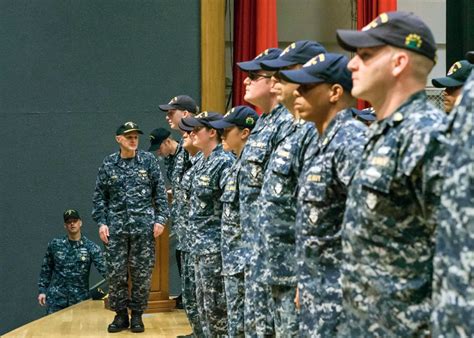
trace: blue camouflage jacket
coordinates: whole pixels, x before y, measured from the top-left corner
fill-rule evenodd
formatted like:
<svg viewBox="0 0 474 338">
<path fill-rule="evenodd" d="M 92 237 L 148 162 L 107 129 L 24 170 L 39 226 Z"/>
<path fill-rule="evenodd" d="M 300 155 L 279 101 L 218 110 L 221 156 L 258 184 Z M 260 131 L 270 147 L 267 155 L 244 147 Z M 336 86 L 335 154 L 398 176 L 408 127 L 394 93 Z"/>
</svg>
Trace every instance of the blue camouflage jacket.
<svg viewBox="0 0 474 338">
<path fill-rule="evenodd" d="M 93 207 L 92 218 L 100 225 L 104 224 L 108 225 L 110 234 L 142 234 L 153 231 L 153 223 L 165 224 L 169 215 L 166 191 L 157 160 L 153 154 L 138 149 L 133 159 L 122 159 L 119 152 L 113 153 L 105 158 L 102 165 L 99 169 L 93 200 Z"/>
<path fill-rule="evenodd" d="M 445 114 L 428 103 L 424 91 L 413 95 L 390 116 L 371 125 L 367 143 L 362 155 L 359 167 L 351 183 L 348 196 L 342 235 L 343 254 L 342 279 L 344 312 L 347 317 L 341 330 L 343 336 L 373 335 L 384 336 L 414 336 L 426 334 L 431 310 L 432 263 L 435 226 L 435 213 L 439 205 L 440 188 L 442 169 L 440 157 L 443 147 L 442 134 L 445 128 Z"/>
<path fill-rule="evenodd" d="M 221 179 L 226 173 L 233 163 L 235 159 L 234 155 L 223 150 L 221 145 L 219 144 L 208 157 L 202 159 L 195 171 L 190 194 L 190 202 L 189 225 L 191 229 L 195 231 L 194 238 L 195 240 L 192 247 L 192 254 L 199 255 L 203 255 L 220 252 L 221 248 L 221 228 L 222 206 L 220 199 L 224 188 L 220 185 Z"/>
</svg>

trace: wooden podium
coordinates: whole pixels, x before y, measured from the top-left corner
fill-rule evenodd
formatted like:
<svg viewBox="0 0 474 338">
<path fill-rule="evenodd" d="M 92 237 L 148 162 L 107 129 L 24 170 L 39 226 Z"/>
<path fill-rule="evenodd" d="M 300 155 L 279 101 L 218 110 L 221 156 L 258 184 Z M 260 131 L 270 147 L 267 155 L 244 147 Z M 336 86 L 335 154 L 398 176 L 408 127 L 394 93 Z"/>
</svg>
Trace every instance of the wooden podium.
<svg viewBox="0 0 474 338">
<path fill-rule="evenodd" d="M 175 300 L 169 298 L 169 227 L 167 223 L 162 234 L 156 239 L 155 248 L 155 265 L 152 274 L 151 289 L 147 308 L 145 312 L 148 313 L 164 312 L 173 310 L 176 307 Z"/>
<path fill-rule="evenodd" d="M 155 265 L 152 274 L 151 288 L 148 302 L 148 306 L 144 313 L 151 313 L 172 311 L 176 306 L 175 300 L 169 298 L 169 224 L 167 224 L 162 234 L 155 240 Z M 104 298 L 104 304 L 105 308 L 109 309 L 108 302 L 108 298 Z M 129 294 L 131 285 L 129 283 Z"/>
</svg>

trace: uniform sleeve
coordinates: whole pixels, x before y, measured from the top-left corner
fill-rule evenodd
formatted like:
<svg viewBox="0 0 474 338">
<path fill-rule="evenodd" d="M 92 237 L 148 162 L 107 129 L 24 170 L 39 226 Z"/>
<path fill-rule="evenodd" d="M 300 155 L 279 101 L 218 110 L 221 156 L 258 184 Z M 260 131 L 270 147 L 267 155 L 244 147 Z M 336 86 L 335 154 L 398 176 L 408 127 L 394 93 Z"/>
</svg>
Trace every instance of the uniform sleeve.
<svg viewBox="0 0 474 338">
<path fill-rule="evenodd" d="M 54 255 L 51 248 L 51 242 L 48 246 L 46 253 L 43 259 L 38 285 L 39 289 L 39 294 L 44 293 L 45 295 L 50 284 L 52 275 L 54 268 Z"/>
<path fill-rule="evenodd" d="M 106 278 L 106 266 L 104 256 L 102 251 L 98 245 L 92 242 L 91 241 L 92 244 L 90 250 L 90 254 L 92 258 L 92 261 L 97 270 L 102 276 L 102 277 Z"/>
<path fill-rule="evenodd" d="M 349 184 L 359 165 L 366 141 L 365 129 L 357 130 L 352 129 L 350 133 L 345 133 L 344 137 L 345 137 L 344 141 L 340 147 L 336 150 L 334 158 L 337 177 L 338 181 L 346 188 Z"/>
<path fill-rule="evenodd" d="M 95 190 L 93 196 L 93 204 L 92 217 L 99 226 L 103 224 L 107 224 L 108 204 L 109 196 L 106 183 L 107 181 L 107 177 L 104 163 L 100 168 L 97 176 Z"/>
<path fill-rule="evenodd" d="M 150 169 L 150 176 L 152 179 L 152 185 L 154 206 L 156 210 L 155 215 L 155 223 L 164 224 L 166 223 L 169 217 L 169 210 L 166 191 L 160 168 L 157 160 L 153 157 L 151 160 Z"/>
</svg>

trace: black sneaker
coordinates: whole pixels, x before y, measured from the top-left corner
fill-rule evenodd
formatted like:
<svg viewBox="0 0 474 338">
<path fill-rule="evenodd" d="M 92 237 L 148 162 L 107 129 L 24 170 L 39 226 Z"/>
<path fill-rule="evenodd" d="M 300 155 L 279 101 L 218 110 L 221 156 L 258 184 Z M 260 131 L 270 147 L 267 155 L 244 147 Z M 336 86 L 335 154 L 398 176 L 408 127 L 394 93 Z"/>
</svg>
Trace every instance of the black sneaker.
<svg viewBox="0 0 474 338">
<path fill-rule="evenodd" d="M 131 318 L 130 329 L 131 327 L 131 332 L 135 333 L 139 333 L 144 332 L 145 329 L 144 326 L 142 319 L 142 312 L 134 311 L 132 311 Z"/>
<path fill-rule="evenodd" d="M 108 327 L 108 332 L 110 333 L 114 333 L 119 332 L 129 327 L 129 319 L 127 310 L 123 310 L 125 311 L 118 311 L 113 321 Z"/>
</svg>

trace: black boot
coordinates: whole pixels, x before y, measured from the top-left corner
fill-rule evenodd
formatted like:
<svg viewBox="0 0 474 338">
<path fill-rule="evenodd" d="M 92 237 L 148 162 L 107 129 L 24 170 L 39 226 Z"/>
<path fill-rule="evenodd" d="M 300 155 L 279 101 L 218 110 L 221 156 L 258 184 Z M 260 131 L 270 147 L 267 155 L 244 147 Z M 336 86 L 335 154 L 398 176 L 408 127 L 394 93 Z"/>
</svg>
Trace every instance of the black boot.
<svg viewBox="0 0 474 338">
<path fill-rule="evenodd" d="M 130 329 L 131 327 L 131 332 L 137 333 L 144 332 L 144 325 L 142 319 L 142 311 L 133 311 L 132 309 L 131 318 L 131 322 Z"/>
<path fill-rule="evenodd" d="M 115 317 L 113 321 L 108 327 L 108 332 L 111 333 L 119 332 L 129 327 L 129 319 L 127 309 L 117 311 Z"/>
</svg>

